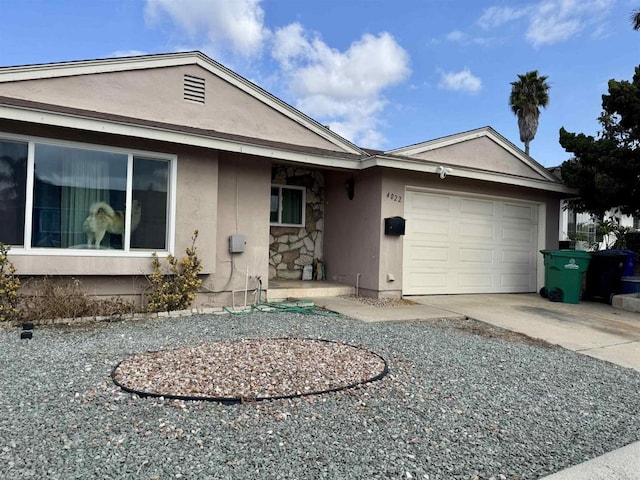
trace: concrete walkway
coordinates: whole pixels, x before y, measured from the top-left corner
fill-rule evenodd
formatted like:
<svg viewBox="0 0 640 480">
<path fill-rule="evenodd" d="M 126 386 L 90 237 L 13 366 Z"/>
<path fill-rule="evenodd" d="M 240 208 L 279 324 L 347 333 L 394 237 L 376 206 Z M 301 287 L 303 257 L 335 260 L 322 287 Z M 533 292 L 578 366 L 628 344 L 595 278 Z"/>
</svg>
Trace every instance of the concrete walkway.
<svg viewBox="0 0 640 480">
<path fill-rule="evenodd" d="M 536 294 L 494 294 L 490 295 L 444 295 L 407 297 L 417 305 L 393 307 L 379 307 L 363 305 L 355 301 L 344 298 L 331 297 L 314 299 L 315 304 L 362 321 L 396 321 L 471 318 L 549 342 L 576 352 L 640 371 L 640 314 L 615 309 L 608 305 L 594 302 L 581 302 L 575 305 L 550 302 Z M 549 476 L 544 480 L 640 480 L 640 442 L 635 442 L 625 447 Z"/>
</svg>

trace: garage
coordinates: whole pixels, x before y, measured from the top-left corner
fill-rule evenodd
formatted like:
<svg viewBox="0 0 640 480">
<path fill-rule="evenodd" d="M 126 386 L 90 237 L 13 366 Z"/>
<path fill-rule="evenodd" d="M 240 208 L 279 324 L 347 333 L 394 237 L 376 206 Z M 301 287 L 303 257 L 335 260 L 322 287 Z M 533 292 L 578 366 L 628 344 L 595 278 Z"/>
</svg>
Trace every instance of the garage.
<svg viewBox="0 0 640 480">
<path fill-rule="evenodd" d="M 539 209 L 538 204 L 498 197 L 476 196 L 448 192 L 406 189 L 405 201 L 406 232 L 403 242 L 403 294 L 410 295 L 480 293 L 520 293 L 536 291 L 536 277 L 539 235 Z"/>
</svg>

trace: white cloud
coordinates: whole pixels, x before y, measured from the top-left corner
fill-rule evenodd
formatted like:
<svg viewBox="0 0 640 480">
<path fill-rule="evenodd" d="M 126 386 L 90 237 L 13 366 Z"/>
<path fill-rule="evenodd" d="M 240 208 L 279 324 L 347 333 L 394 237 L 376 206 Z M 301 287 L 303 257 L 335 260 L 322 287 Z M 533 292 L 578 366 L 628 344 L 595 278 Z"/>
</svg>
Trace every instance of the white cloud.
<svg viewBox="0 0 640 480">
<path fill-rule="evenodd" d="M 446 40 L 454 42 L 460 42 L 464 41 L 468 38 L 466 34 L 463 32 L 459 30 L 454 30 L 450 32 L 445 36 Z"/>
<path fill-rule="evenodd" d="M 384 140 L 377 129 L 380 115 L 386 104 L 383 94 L 384 89 L 405 79 L 410 74 L 408 53 L 386 32 L 377 36 L 366 34 L 343 52 L 331 48 L 317 36 L 309 38 L 299 24 L 293 24 L 276 31 L 274 35 L 273 57 L 279 62 L 289 83 L 291 92 L 297 99 L 297 107 L 306 113 L 319 118 L 336 132 L 357 143 L 372 147 L 379 147 Z"/>
<path fill-rule="evenodd" d="M 244 56 L 254 55 L 260 53 L 264 43 L 271 33 L 264 25 L 264 12 L 260 5 L 261 0 L 147 0 L 145 8 L 145 18 L 148 24 L 153 25 L 159 24 L 165 14 L 185 31 L 192 41 L 214 45 L 227 44 L 234 53 Z"/>
<path fill-rule="evenodd" d="M 445 39 L 450 42 L 456 43 L 464 46 L 473 45 L 487 46 L 493 42 L 493 38 L 481 37 L 472 37 L 468 34 L 459 30 L 454 30 L 445 35 Z"/>
<path fill-rule="evenodd" d="M 120 57 L 139 56 L 146 55 L 149 53 L 144 51 L 136 50 L 123 50 L 119 51 L 116 51 L 109 54 L 109 57 Z"/>
<path fill-rule="evenodd" d="M 261 0 L 146 0 L 145 17 L 148 25 L 158 27 L 167 22 L 170 27 L 179 27 L 181 34 L 186 34 L 188 42 L 178 36 L 183 43 L 197 44 L 201 50 L 214 53 L 218 58 L 228 52 L 236 54 L 235 60 L 242 58 L 256 60 L 268 48 L 279 69 L 272 76 L 261 74 L 258 83 L 277 77 L 289 92 L 296 106 L 304 112 L 316 118 L 353 142 L 375 148 L 381 145 L 383 139 L 378 130 L 382 111 L 386 104 L 383 94 L 385 89 L 406 79 L 410 73 L 408 53 L 387 32 L 376 35 L 365 34 L 345 51 L 330 48 L 317 34 L 308 32 L 297 22 L 272 31 L 265 26 Z M 260 69 L 258 62 L 253 62 L 252 70 Z"/>
<path fill-rule="evenodd" d="M 526 36 L 527 40 L 535 47 L 549 45 L 567 40 L 580 32 L 590 25 L 597 25 L 610 10 L 615 0 L 545 0 L 538 3 L 533 10 Z"/>
<path fill-rule="evenodd" d="M 555 44 L 569 39 L 577 35 L 588 27 L 592 27 L 595 32 L 599 29 L 604 18 L 614 5 L 615 0 L 541 0 L 520 8 L 493 6 L 486 9 L 477 21 L 478 25 L 485 30 L 495 29 L 508 23 L 520 20 L 527 23 L 525 37 L 528 42 L 535 47 Z"/>
<path fill-rule="evenodd" d="M 503 7 L 493 6 L 484 10 L 483 14 L 481 16 L 477 21 L 478 25 L 483 29 L 488 30 L 518 19 L 527 14 L 528 8 L 523 8 L 517 9 L 510 7 Z"/>
<path fill-rule="evenodd" d="M 449 90 L 457 91 L 475 94 L 480 91 L 482 87 L 482 83 L 480 78 L 473 75 L 468 68 L 458 72 L 441 72 L 441 76 L 440 87 Z"/>
</svg>

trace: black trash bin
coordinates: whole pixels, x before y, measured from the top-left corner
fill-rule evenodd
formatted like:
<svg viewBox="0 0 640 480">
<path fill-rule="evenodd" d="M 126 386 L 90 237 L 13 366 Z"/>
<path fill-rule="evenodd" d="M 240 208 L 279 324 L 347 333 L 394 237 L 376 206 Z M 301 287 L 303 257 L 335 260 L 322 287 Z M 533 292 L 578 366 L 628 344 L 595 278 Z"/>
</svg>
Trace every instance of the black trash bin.
<svg viewBox="0 0 640 480">
<path fill-rule="evenodd" d="M 586 275 L 585 299 L 611 303 L 613 295 L 622 293 L 622 284 L 621 280 L 624 271 L 629 268 L 629 251 L 621 250 L 604 250 L 591 253 L 591 260 Z"/>
</svg>

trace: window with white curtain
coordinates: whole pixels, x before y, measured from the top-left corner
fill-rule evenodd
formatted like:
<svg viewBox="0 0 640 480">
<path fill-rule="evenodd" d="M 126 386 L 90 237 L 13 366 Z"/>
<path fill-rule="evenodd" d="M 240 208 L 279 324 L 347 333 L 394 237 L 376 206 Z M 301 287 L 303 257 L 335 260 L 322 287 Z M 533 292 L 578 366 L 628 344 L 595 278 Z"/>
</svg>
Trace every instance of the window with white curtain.
<svg viewBox="0 0 640 480">
<path fill-rule="evenodd" d="M 45 141 L 16 141 L 0 139 L 0 199 L 6 200 L 0 208 L 4 220 L 0 224 L 0 242 L 30 249 L 86 249 L 127 251 L 136 250 L 162 251 L 167 249 L 169 229 L 170 174 L 172 158 L 161 155 L 138 154 L 124 150 Z"/>
</svg>

